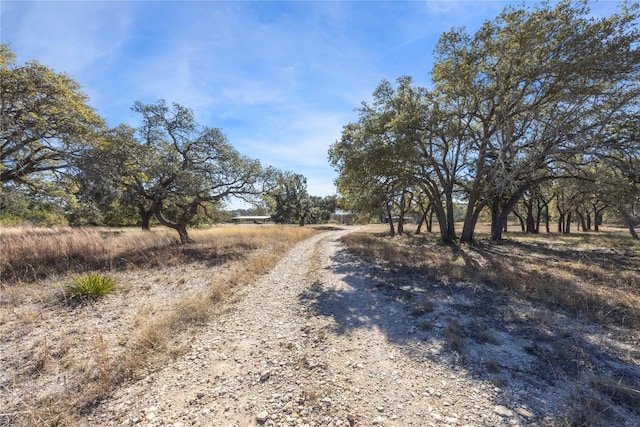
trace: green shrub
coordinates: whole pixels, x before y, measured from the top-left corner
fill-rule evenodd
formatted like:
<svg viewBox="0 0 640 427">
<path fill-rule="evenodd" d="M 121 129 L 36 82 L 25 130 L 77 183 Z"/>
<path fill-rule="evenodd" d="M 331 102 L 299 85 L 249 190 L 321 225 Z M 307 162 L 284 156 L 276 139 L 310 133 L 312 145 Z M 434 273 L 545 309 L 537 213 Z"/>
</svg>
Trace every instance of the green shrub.
<svg viewBox="0 0 640 427">
<path fill-rule="evenodd" d="M 108 276 L 96 273 L 88 273 L 81 276 L 75 277 L 71 283 L 67 284 L 65 288 L 67 296 L 71 298 L 88 299 L 95 299 L 113 292 L 116 290 L 116 284 L 115 280 Z"/>
</svg>

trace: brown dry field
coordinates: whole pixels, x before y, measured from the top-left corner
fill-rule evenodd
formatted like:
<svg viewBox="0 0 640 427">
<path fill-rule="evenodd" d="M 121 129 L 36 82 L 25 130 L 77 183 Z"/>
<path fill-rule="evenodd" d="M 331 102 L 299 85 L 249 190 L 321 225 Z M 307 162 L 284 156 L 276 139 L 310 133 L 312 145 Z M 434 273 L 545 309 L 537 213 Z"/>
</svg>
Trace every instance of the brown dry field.
<svg viewBox="0 0 640 427">
<path fill-rule="evenodd" d="M 319 232 L 310 227 L 265 225 L 225 225 L 189 232 L 197 243 L 189 245 L 179 245 L 175 234 L 161 228 L 146 233 L 136 229 L 80 228 L 0 228 L 0 409 L 0 425 L 30 426 L 34 425 L 75 426 L 79 416 L 90 411 L 120 386 L 143 377 L 182 353 L 190 336 L 233 302 L 242 288 L 270 270 L 284 254 L 298 242 Z M 70 300 L 64 288 L 73 278 L 91 271 L 96 271 L 115 279 L 117 291 L 97 300 Z"/>
<path fill-rule="evenodd" d="M 444 282 L 459 281 L 483 282 L 518 296 L 560 306 L 598 323 L 640 329 L 640 242 L 632 239 L 627 230 L 613 227 L 602 227 L 600 232 L 577 232 L 567 235 L 554 233 L 526 234 L 519 231 L 519 224 L 510 224 L 502 242 L 493 242 L 489 239 L 490 225 L 481 222 L 477 228 L 475 245 L 439 245 L 437 232 L 414 235 L 415 225 L 405 226 L 405 236 L 388 237 L 389 225 L 372 225 L 359 237 L 365 237 L 363 241 L 356 243 L 358 235 L 347 236 L 345 240 L 361 255 L 380 261 L 420 270 L 422 274 Z M 461 232 L 461 224 L 457 224 L 457 231 Z"/>
</svg>

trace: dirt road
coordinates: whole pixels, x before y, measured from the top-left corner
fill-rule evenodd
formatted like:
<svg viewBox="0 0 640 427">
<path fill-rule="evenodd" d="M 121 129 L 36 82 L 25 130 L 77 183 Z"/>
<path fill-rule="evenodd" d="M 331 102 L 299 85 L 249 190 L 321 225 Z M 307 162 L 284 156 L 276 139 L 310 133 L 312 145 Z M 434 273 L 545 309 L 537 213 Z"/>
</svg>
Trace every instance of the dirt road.
<svg viewBox="0 0 640 427">
<path fill-rule="evenodd" d="M 201 426 L 329 426 L 372 425 L 390 426 L 467 425 L 528 425 L 529 411 L 503 399 L 500 388 L 473 378 L 452 359 L 444 360 L 442 341 L 428 339 L 402 304 L 372 284 L 368 277 L 368 267 L 350 256 L 338 240 L 347 230 L 320 234 L 298 245 L 268 275 L 245 289 L 242 298 L 231 306 L 203 332 L 193 337 L 190 351 L 159 371 L 142 380 L 120 389 L 95 412 L 84 420 L 88 425 Z"/>
</svg>

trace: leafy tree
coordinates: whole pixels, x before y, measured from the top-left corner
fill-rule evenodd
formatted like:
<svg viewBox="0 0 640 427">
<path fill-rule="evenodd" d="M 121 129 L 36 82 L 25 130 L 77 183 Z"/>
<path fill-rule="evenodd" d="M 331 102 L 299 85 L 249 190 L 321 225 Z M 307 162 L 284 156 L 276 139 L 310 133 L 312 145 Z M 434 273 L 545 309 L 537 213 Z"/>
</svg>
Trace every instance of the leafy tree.
<svg viewBox="0 0 640 427">
<path fill-rule="evenodd" d="M 640 115 L 634 111 L 626 116 L 626 121 L 612 122 L 601 135 L 604 141 L 602 149 L 598 156 L 600 160 L 594 172 L 596 179 L 597 191 L 595 199 L 599 201 L 599 205 L 594 205 L 594 211 L 599 206 L 601 210 L 610 206 L 624 221 L 634 239 L 639 239 L 635 226 L 640 219 Z"/>
<path fill-rule="evenodd" d="M 415 149 L 415 154 L 409 157 L 417 174 L 417 178 L 422 185 L 423 191 L 428 198 L 430 207 L 438 220 L 442 243 L 453 243 L 457 238 L 455 227 L 456 215 L 456 201 L 468 180 L 468 175 L 471 170 L 467 161 L 471 150 L 469 134 L 469 117 L 464 108 L 465 104 L 459 100 L 452 100 L 445 94 L 425 91 L 423 114 L 422 132 L 411 142 Z M 412 111 L 417 107 L 411 107 Z"/>
<path fill-rule="evenodd" d="M 81 89 L 79 84 L 64 74 L 60 74 L 36 62 L 29 62 L 23 65 L 16 65 L 15 56 L 6 44 L 0 46 L 0 185 L 10 182 L 16 184 L 38 187 L 47 174 L 62 170 L 69 165 L 70 160 L 84 147 L 91 143 L 99 129 L 103 126 L 103 121 L 87 103 L 88 99 Z"/>
<path fill-rule="evenodd" d="M 438 55 L 433 74 L 437 90 L 449 94 L 450 98 L 463 99 L 473 120 L 475 160 L 473 169 L 475 174 L 469 195 L 469 202 L 462 240 L 471 241 L 475 224 L 472 214 L 489 202 L 500 208 L 492 234 L 493 240 L 499 240 L 508 215 L 523 195 L 543 181 L 556 178 L 558 166 L 568 170 L 570 165 L 580 166 L 578 162 L 591 150 L 594 140 L 606 124 L 638 94 L 637 69 L 640 57 L 637 47 L 638 32 L 635 27 L 636 11 L 626 10 L 607 18 L 597 19 L 590 17 L 586 3 L 575 7 L 570 2 L 560 2 L 554 8 L 546 4 L 531 10 L 508 8 L 493 21 L 487 23 L 471 38 L 459 29 L 443 35 L 437 49 Z"/>
<path fill-rule="evenodd" d="M 29 223 L 41 226 L 50 226 L 57 225 L 64 226 L 68 225 L 66 214 L 58 198 L 50 196 L 55 191 L 40 191 L 29 187 L 17 186 L 12 183 L 5 183 L 0 190 L 0 225 L 20 225 L 25 223 Z"/>
<path fill-rule="evenodd" d="M 94 221 L 110 225 L 120 225 L 134 223 L 132 218 L 139 217 L 138 224 L 145 230 L 150 230 L 150 222 L 154 214 L 151 200 L 146 199 L 141 189 L 149 174 L 154 168 L 155 154 L 153 148 L 137 141 L 135 128 L 125 125 L 121 125 L 115 128 L 105 130 L 92 148 L 83 151 L 73 164 L 73 175 L 76 188 L 77 203 L 98 212 Z"/>
<path fill-rule="evenodd" d="M 131 187 L 138 195 L 150 202 L 154 215 L 161 225 L 174 229 L 178 232 L 182 243 L 189 243 L 193 241 L 187 234 L 187 227 L 201 209 L 207 214 L 207 207 L 219 203 L 232 196 L 250 201 L 264 192 L 265 172 L 259 162 L 240 155 L 230 144 L 219 129 L 200 126 L 195 122 L 192 111 L 175 103 L 170 107 L 162 100 L 148 106 L 137 102 L 132 109 L 142 115 L 143 123 L 139 131 L 143 148 L 148 156 L 140 165 L 143 173 L 131 177 Z"/>
<path fill-rule="evenodd" d="M 376 89 L 372 106 L 363 103 L 358 122 L 345 125 L 341 138 L 329 151 L 330 160 L 339 173 L 338 189 L 353 208 L 362 210 L 390 204 L 407 191 L 425 194 L 438 221 L 443 243 L 457 240 L 455 225 L 456 200 L 467 199 L 461 241 L 471 243 L 479 216 L 488 206 L 492 214 L 492 239 L 500 240 L 508 218 L 521 200 L 526 212 L 522 219 L 526 229 L 537 232 L 542 211 L 547 212 L 550 199 L 546 193 L 537 195 L 545 183 L 561 178 L 585 179 L 584 167 L 621 149 L 614 143 L 617 127 L 629 121 L 630 113 L 638 110 L 640 87 L 637 71 L 640 64 L 639 35 L 635 23 L 639 16 L 637 8 L 623 8 L 620 13 L 601 19 L 592 18 L 585 2 L 575 6 L 568 2 L 561 2 L 553 6 L 546 3 L 532 9 L 509 7 L 472 36 L 459 29 L 442 34 L 436 50 L 432 90 L 414 87 L 409 77 L 398 78 L 396 89 L 384 80 Z M 571 211 L 583 213 L 584 209 L 572 203 Z"/>
<path fill-rule="evenodd" d="M 383 204 L 387 210 L 387 217 L 392 218 L 391 210 L 396 209 L 402 222 L 403 212 L 408 212 L 415 195 L 422 195 L 415 199 L 421 201 L 424 216 L 434 213 L 437 217 L 442 241 L 448 244 L 456 240 L 455 221 L 455 197 L 463 180 L 468 139 L 465 132 L 466 120 L 463 114 L 454 109 L 459 106 L 432 92 L 413 86 L 411 77 L 400 77 L 395 88 L 388 81 L 383 81 L 374 92 L 374 100 L 372 106 L 362 103 L 359 121 L 344 127 L 342 139 L 330 148 L 330 159 L 339 172 L 338 186 L 343 195 L 345 190 L 361 198 L 364 204 L 375 200 L 368 195 L 376 188 Z M 393 223 L 389 222 L 393 235 Z M 429 201 L 425 205 L 424 196 Z"/>
<path fill-rule="evenodd" d="M 384 209 L 389 220 L 390 232 L 395 233 L 393 218 L 394 209 L 402 207 L 401 213 L 405 206 L 404 200 L 415 180 L 414 172 L 407 159 L 412 158 L 411 147 L 405 143 L 409 137 L 404 134 L 408 119 L 400 116 L 404 112 L 396 105 L 398 101 L 395 90 L 389 82 L 383 80 L 374 92 L 374 100 L 372 104 L 362 103 L 359 112 L 359 120 L 355 123 L 350 123 L 343 128 L 341 139 L 332 145 L 329 151 L 329 159 L 333 167 L 340 173 L 336 183 L 340 192 L 344 198 L 343 204 L 348 210 L 372 213 Z M 401 87 L 409 89 L 411 78 L 399 79 Z"/>
<path fill-rule="evenodd" d="M 168 105 L 163 99 L 153 104 L 146 105 L 136 101 L 132 109 L 142 116 L 142 125 L 137 131 L 125 126 L 121 126 L 106 133 L 96 149 L 88 152 L 81 169 L 87 171 L 84 178 L 88 183 L 87 187 L 102 194 L 96 198 L 104 204 L 116 198 L 121 205 L 135 207 L 140 215 L 143 228 L 148 228 L 152 215 L 161 225 L 177 230 L 182 244 L 194 242 L 187 232 L 187 227 L 197 222 L 199 215 L 213 216 L 218 214 L 218 205 L 231 196 L 247 200 L 251 200 L 263 193 L 266 173 L 258 161 L 243 157 L 232 147 L 219 129 L 206 127 L 197 124 L 191 110 L 178 104 Z M 102 159 L 101 166 L 95 167 L 97 158 Z"/>
<path fill-rule="evenodd" d="M 307 191 L 307 182 L 305 177 L 299 174 L 288 172 L 282 174 L 278 180 L 275 188 L 271 190 L 270 194 L 275 203 L 275 210 L 272 216 L 276 223 L 287 223 L 294 222 L 302 226 L 306 224 L 314 214 L 314 204 Z"/>
<path fill-rule="evenodd" d="M 308 222 L 318 224 L 323 223 L 327 223 L 331 218 L 337 208 L 337 198 L 334 194 L 330 196 L 323 197 L 315 196 L 309 196 L 313 207 L 311 218 Z"/>
</svg>

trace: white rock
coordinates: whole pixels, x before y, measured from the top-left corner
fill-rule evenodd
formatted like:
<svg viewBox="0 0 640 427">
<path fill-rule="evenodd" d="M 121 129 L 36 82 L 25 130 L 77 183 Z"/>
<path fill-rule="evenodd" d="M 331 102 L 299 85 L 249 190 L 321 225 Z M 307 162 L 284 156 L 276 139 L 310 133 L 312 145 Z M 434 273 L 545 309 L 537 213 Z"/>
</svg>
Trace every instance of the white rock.
<svg viewBox="0 0 640 427">
<path fill-rule="evenodd" d="M 500 405 L 496 405 L 494 408 L 494 412 L 499 415 L 501 416 L 508 417 L 512 417 L 516 414 L 513 411 L 504 406 Z"/>
<path fill-rule="evenodd" d="M 517 408 L 515 412 L 522 416 L 528 418 L 533 418 L 534 414 L 529 411 L 523 408 Z"/>
</svg>

